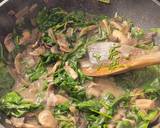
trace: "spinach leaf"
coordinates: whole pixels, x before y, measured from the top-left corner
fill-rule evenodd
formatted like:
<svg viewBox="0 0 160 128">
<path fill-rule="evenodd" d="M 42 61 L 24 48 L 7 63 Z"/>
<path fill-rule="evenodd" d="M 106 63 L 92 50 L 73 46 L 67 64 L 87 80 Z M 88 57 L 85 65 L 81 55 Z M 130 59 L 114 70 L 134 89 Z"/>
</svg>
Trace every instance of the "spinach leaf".
<svg viewBox="0 0 160 128">
<path fill-rule="evenodd" d="M 151 50 L 154 46 L 155 44 L 152 42 L 148 44 L 139 44 L 135 47 L 147 50 Z"/>
<path fill-rule="evenodd" d="M 102 116 L 93 116 L 89 115 L 91 116 L 87 117 L 87 121 L 90 117 L 90 122 L 88 124 L 88 128 L 107 128 L 106 121 L 104 117 Z"/>
<path fill-rule="evenodd" d="M 157 116 L 158 112 L 158 110 L 150 110 L 150 111 L 146 113 L 142 111 L 139 111 L 138 114 L 141 118 L 143 121 L 151 121 Z"/>
<path fill-rule="evenodd" d="M 109 54 L 109 58 L 108 58 L 111 62 L 110 66 L 109 64 L 109 69 L 112 70 L 118 67 L 119 65 L 119 52 L 115 49 L 118 47 L 114 47 L 110 49 Z"/>
<path fill-rule="evenodd" d="M 78 103 L 76 106 L 79 110 L 80 111 L 84 113 L 85 117 L 88 122 L 88 124 L 89 128 L 98 128 L 96 127 L 101 128 L 106 127 L 106 122 L 112 119 L 112 118 L 116 111 L 119 104 L 123 102 L 126 102 L 126 97 L 128 97 L 128 95 L 124 95 L 123 97 L 118 98 L 118 99 L 113 96 L 114 95 L 108 94 L 99 99 L 92 99 Z M 105 110 L 103 111 L 102 112 L 102 107 Z"/>
<path fill-rule="evenodd" d="M 122 120 L 124 121 L 119 121 L 116 127 L 117 128 L 131 128 L 132 127 L 129 121 L 127 120 Z"/>
<path fill-rule="evenodd" d="M 98 1 L 103 3 L 108 4 L 110 3 L 110 0 L 98 0 Z"/>
<path fill-rule="evenodd" d="M 42 63 L 46 64 L 46 65 L 50 64 L 54 64 L 58 61 L 56 60 L 61 60 L 62 59 L 62 55 L 60 53 L 56 53 L 46 52 L 45 54 L 41 56 L 41 59 Z"/>
<path fill-rule="evenodd" d="M 54 84 L 61 89 L 66 91 L 71 97 L 73 97 L 74 100 L 82 100 L 86 97 L 84 88 L 81 86 L 80 85 L 79 81 L 74 80 L 72 77 L 68 75 L 66 71 L 62 68 L 58 70 L 54 75 Z"/>
<path fill-rule="evenodd" d="M 32 82 L 39 79 L 44 73 L 45 71 L 46 73 L 46 69 L 43 62 L 41 60 L 36 66 L 35 68 L 27 71 L 27 73 L 29 77 L 29 78 Z"/>
<path fill-rule="evenodd" d="M 10 91 L 15 82 L 15 81 L 10 74 L 7 68 L 4 63 L 0 60 L 0 96 L 1 96 Z"/>
<path fill-rule="evenodd" d="M 64 18 L 66 15 L 66 11 L 65 13 L 62 9 L 58 8 L 50 9 L 44 8 L 38 13 L 38 17 L 37 15 L 36 19 L 38 26 L 41 31 L 44 31 L 51 27 L 54 27 L 54 29 L 58 29 L 60 26 L 60 25 L 64 23 Z"/>
<path fill-rule="evenodd" d="M 63 103 L 65 104 L 60 104 L 55 106 L 54 111 L 53 113 L 55 117 L 58 121 L 59 125 L 59 128 L 76 128 L 76 126 L 72 119 L 70 113 L 69 115 L 69 111 L 70 103 Z"/>
<path fill-rule="evenodd" d="M 85 81 L 90 79 L 90 77 L 85 76 L 79 68 L 79 59 L 83 57 L 86 52 L 86 43 L 80 41 L 76 48 L 74 48 L 72 52 L 69 53 L 64 56 L 63 56 L 62 60 L 62 64 L 58 70 L 55 73 L 53 77 L 54 77 L 54 84 L 61 89 L 64 90 L 74 99 L 82 100 L 86 98 L 86 96 L 84 88 L 82 85 Z M 74 80 L 71 76 L 69 76 L 63 67 L 65 64 L 65 62 L 68 62 L 71 67 L 76 71 L 78 75 L 78 79 Z"/>
<path fill-rule="evenodd" d="M 84 27 L 92 23 L 89 23 L 89 22 L 85 16 L 85 13 L 81 11 L 76 11 L 68 13 L 68 15 L 64 18 L 64 22 L 66 23 L 70 23 L 73 25 L 71 26 L 78 27 Z"/>
<path fill-rule="evenodd" d="M 39 108 L 40 106 L 41 105 L 34 104 L 30 102 L 26 101 L 16 92 L 10 92 L 8 93 L 2 97 L 1 96 L 0 103 L 0 111 L 1 111 L 7 115 L 10 116 L 20 117 L 27 113 L 28 112 L 34 111 L 35 110 Z"/>
<path fill-rule="evenodd" d="M 100 110 L 102 107 L 102 105 L 98 102 L 100 101 L 94 100 L 87 100 L 89 101 L 84 101 L 77 104 L 77 109 L 78 107 L 79 111 L 83 112 L 85 120 L 89 121 L 88 122 L 88 128 L 103 128 L 105 126 L 105 122 L 109 119 L 112 118 L 106 113 L 100 112 Z"/>
<path fill-rule="evenodd" d="M 45 54 L 41 56 L 41 58 L 39 62 L 35 67 L 34 69 L 31 69 L 27 71 L 27 75 L 28 74 L 30 80 L 33 81 L 37 80 L 38 79 L 47 71 L 46 66 L 47 65 L 51 64 L 52 62 L 52 64 L 56 63 L 57 60 L 61 58 L 61 55 L 59 54 L 54 54 L 50 52 L 49 52 L 45 53 Z"/>
<path fill-rule="evenodd" d="M 139 39 L 143 38 L 144 37 L 144 33 L 143 29 L 136 27 L 132 27 L 131 30 L 131 34 L 134 38 Z"/>
<path fill-rule="evenodd" d="M 52 37 L 48 36 L 48 33 L 46 33 L 41 37 L 41 41 L 47 44 L 52 46 L 53 45 L 56 43 L 50 38 Z"/>
<path fill-rule="evenodd" d="M 100 105 L 98 101 L 94 100 L 90 100 L 82 102 L 81 102 L 77 104 L 78 109 L 81 109 L 79 110 L 86 112 L 84 111 L 91 112 L 93 111 L 91 110 L 99 110 L 101 106 Z"/>
<path fill-rule="evenodd" d="M 149 124 L 149 121 L 145 121 L 143 122 L 142 122 L 136 127 L 141 128 L 148 128 Z"/>
<path fill-rule="evenodd" d="M 65 25 L 70 24 L 75 27 L 83 27 L 94 23 L 93 21 L 89 20 L 87 20 L 87 19 L 84 12 L 80 11 L 76 11 L 69 13 L 68 13 L 63 10 L 59 8 L 49 9 L 45 8 L 43 9 L 39 12 L 37 18 L 36 16 L 36 20 L 40 30 L 42 31 L 46 31 L 48 28 L 52 28 L 56 31 L 58 30 L 62 30 L 67 26 Z"/>
<path fill-rule="evenodd" d="M 64 114 L 62 115 L 68 114 L 70 105 L 67 101 L 67 103 L 56 105 L 54 109 L 54 115 L 59 115 Z"/>
</svg>

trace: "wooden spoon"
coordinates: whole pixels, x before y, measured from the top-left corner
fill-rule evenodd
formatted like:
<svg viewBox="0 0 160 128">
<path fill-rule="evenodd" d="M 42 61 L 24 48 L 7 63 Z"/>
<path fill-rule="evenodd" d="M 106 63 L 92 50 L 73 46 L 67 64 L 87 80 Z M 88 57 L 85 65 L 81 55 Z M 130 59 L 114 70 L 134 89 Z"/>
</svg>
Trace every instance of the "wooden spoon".
<svg viewBox="0 0 160 128">
<path fill-rule="evenodd" d="M 107 66 L 103 66 L 95 68 L 91 67 L 81 67 L 83 73 L 88 76 L 105 76 L 118 74 L 122 73 L 135 69 L 137 69 L 152 65 L 160 64 L 160 52 L 154 52 L 156 53 L 151 53 L 147 55 L 144 55 L 140 57 L 136 58 L 133 61 L 133 59 L 124 64 L 119 64 L 119 67 L 118 67 L 114 69 L 109 69 L 109 67 Z"/>
</svg>

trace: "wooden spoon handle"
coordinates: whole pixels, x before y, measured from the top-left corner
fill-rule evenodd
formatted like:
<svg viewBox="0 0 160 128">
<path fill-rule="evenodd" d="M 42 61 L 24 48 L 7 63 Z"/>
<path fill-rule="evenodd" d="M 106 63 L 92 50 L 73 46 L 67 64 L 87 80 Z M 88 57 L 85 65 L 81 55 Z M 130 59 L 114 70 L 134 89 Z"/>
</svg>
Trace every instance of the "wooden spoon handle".
<svg viewBox="0 0 160 128">
<path fill-rule="evenodd" d="M 102 76 L 113 75 L 122 73 L 126 72 L 130 70 L 137 69 L 152 65 L 160 64 L 160 52 L 155 52 L 157 53 L 153 53 L 146 55 L 144 55 L 133 60 L 128 61 L 128 63 L 120 65 L 121 66 L 112 70 L 107 67 L 103 66 L 99 68 L 95 69 L 96 68 L 85 68 L 83 67 L 81 68 L 83 73 L 88 76 Z"/>
</svg>

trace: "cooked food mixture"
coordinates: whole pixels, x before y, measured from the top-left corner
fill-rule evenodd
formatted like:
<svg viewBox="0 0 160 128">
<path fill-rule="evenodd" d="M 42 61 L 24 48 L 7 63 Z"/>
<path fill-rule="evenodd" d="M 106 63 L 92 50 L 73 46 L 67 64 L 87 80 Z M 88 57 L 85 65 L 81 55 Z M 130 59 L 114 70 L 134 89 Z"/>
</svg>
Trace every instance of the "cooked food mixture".
<svg viewBox="0 0 160 128">
<path fill-rule="evenodd" d="M 157 32 L 151 31 L 146 31 L 136 26 L 130 21 L 116 15 L 113 19 L 102 15 L 98 16 L 93 15 L 79 11 L 71 12 L 67 12 L 59 8 L 48 9 L 44 7 L 31 22 L 33 27 L 26 27 L 25 22 L 18 22 L 13 31 L 6 36 L 4 40 L 4 44 L 6 49 L 9 54 L 10 64 L 5 59 L 3 49 L 0 44 L 1 55 L 0 68 L 0 120 L 4 120 L 8 127 L 12 126 L 18 128 L 160 128 L 160 69 L 159 65 L 154 65 L 160 63 L 160 47 L 155 43 L 154 38 Z M 138 70 L 132 70 L 139 68 Z M 122 74 L 122 72 L 128 72 Z"/>
</svg>

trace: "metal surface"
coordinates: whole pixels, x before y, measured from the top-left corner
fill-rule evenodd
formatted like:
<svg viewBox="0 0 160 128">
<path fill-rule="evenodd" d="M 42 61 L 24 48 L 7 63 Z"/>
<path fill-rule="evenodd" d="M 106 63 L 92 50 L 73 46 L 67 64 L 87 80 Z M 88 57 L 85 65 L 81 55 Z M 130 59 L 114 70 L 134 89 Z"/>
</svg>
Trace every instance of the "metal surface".
<svg viewBox="0 0 160 128">
<path fill-rule="evenodd" d="M 86 11 L 89 12 L 97 14 L 105 14 L 109 16 L 113 16 L 115 13 L 116 12 L 122 16 L 123 16 L 126 18 L 130 19 L 140 26 L 144 28 L 157 27 L 159 27 L 160 25 L 160 7 L 155 3 L 151 0 L 111 0 L 111 4 L 109 5 L 101 4 L 94 0 L 85 0 L 77 2 L 77 0 L 67 0 L 67 2 L 64 1 L 66 0 L 61 0 L 61 2 L 57 4 L 66 9 L 70 10 L 81 9 Z"/>
<path fill-rule="evenodd" d="M 159 27 L 160 25 L 160 8 L 157 3 L 156 5 L 157 0 L 111 0 L 111 4 L 109 5 L 103 4 L 99 2 L 97 1 L 99 0 L 45 0 L 48 1 L 48 6 L 51 7 L 61 7 L 67 10 L 83 10 L 91 13 L 98 14 L 104 14 L 109 16 L 113 16 L 117 11 L 119 15 L 123 16 L 128 19 L 132 20 L 134 22 L 138 25 L 144 28 Z M 12 10 L 17 11 L 23 8 L 27 5 L 30 5 L 34 3 L 38 3 L 40 6 L 44 5 L 43 1 L 41 0 L 10 0 L 0 8 L 0 32 L 1 38 L 7 33 L 12 30 L 12 28 L 15 22 L 15 17 L 9 16 L 7 11 Z"/>
</svg>

